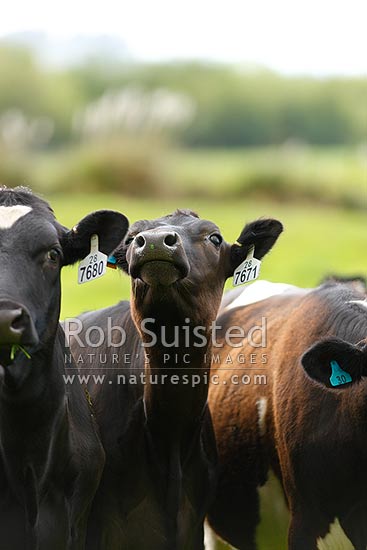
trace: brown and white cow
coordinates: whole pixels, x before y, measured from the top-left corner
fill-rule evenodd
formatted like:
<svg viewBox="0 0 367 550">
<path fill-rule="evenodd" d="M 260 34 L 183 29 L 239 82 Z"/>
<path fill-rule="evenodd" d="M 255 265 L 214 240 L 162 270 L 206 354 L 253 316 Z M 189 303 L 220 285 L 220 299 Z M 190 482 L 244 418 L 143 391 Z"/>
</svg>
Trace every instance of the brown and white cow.
<svg viewBox="0 0 367 550">
<path fill-rule="evenodd" d="M 355 291 L 351 285 L 330 283 L 308 290 L 259 282 L 241 292 L 235 290 L 226 297 L 217 324 L 223 326 L 222 333 L 221 365 L 217 367 L 218 383 L 210 387 L 209 398 L 219 455 L 219 480 L 215 501 L 209 513 L 210 524 L 222 538 L 241 550 L 256 549 L 255 533 L 259 518 L 259 501 L 258 490 L 265 482 L 271 468 L 282 482 L 290 510 L 289 550 L 316 550 L 322 538 L 336 535 L 336 525 L 344 530 L 344 541 L 348 537 L 356 549 L 365 549 L 367 542 L 367 448 L 365 440 L 367 423 L 367 380 L 363 379 L 366 359 L 366 349 L 354 347 L 367 335 L 367 310 L 364 295 Z M 263 326 L 266 321 L 266 342 L 260 341 L 261 336 L 236 340 L 239 347 L 228 346 L 224 341 L 225 330 L 234 325 L 242 327 L 247 335 L 253 326 Z M 234 367 L 237 375 L 247 376 L 245 383 L 233 383 Z M 266 383 L 256 383 L 256 376 L 266 377 Z M 333 340 L 320 343 L 309 350 L 318 340 L 328 338 Z M 232 357 L 233 367 L 228 370 L 228 356 Z M 268 296 L 263 300 L 259 288 Z M 319 382 L 310 381 L 310 376 Z"/>
<path fill-rule="evenodd" d="M 230 245 L 224 241 L 217 226 L 189 211 L 179 211 L 159 219 L 139 221 L 132 225 L 116 256 L 118 263 L 131 277 L 131 302 L 121 302 L 113 307 L 82 315 L 83 331 L 72 339 L 73 354 L 88 361 L 89 353 L 93 352 L 92 372 L 107 375 L 102 385 L 89 385 L 106 454 L 106 467 L 93 507 L 89 527 L 88 548 L 99 550 L 201 550 L 203 546 L 203 522 L 213 494 L 216 475 L 217 456 L 210 414 L 207 404 L 208 376 L 210 369 L 211 329 L 219 308 L 224 284 L 254 244 L 257 257 L 263 257 L 274 244 L 283 227 L 275 220 L 258 220 L 245 226 L 236 244 Z M 101 327 L 106 334 L 109 326 L 120 327 L 126 332 L 126 341 L 120 348 L 105 344 L 93 349 L 83 347 L 84 337 L 93 326 Z M 145 352 L 150 358 L 144 362 Z"/>
</svg>

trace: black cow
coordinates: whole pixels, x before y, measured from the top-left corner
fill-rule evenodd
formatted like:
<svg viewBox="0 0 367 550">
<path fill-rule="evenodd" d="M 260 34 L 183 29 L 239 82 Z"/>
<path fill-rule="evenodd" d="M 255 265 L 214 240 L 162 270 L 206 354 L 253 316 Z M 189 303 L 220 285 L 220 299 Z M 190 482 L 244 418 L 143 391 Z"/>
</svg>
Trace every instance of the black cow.
<svg viewBox="0 0 367 550">
<path fill-rule="evenodd" d="M 128 226 L 126 218 L 117 212 L 99 211 L 89 215 L 70 231 L 58 223 L 49 205 L 25 188 L 8 189 L 0 188 L 0 546 L 1 550 L 82 550 L 85 546 L 86 523 L 91 503 L 98 485 L 104 464 L 104 453 L 97 431 L 93 414 L 83 389 L 80 385 L 65 386 L 65 335 L 58 322 L 60 309 L 60 269 L 84 257 L 89 253 L 91 236 L 98 233 L 101 251 L 108 254 L 124 236 Z"/>
<path fill-rule="evenodd" d="M 255 245 L 257 257 L 261 258 L 272 246 L 283 228 L 277 220 L 261 220 L 251 223 L 244 228 L 236 244 L 230 245 L 224 241 L 217 226 L 189 211 L 178 211 L 173 214 L 153 221 L 143 220 L 133 225 L 120 249 L 116 253 L 119 265 L 130 274 L 132 285 L 131 305 L 127 302 L 83 316 L 83 333 L 74 335 L 72 347 L 74 356 L 92 365 L 94 374 L 105 376 L 103 384 L 89 385 L 106 453 L 106 467 L 92 510 L 88 533 L 88 548 L 98 550 L 201 550 L 203 546 L 203 523 L 214 488 L 217 458 L 207 397 L 211 357 L 211 331 L 221 300 L 224 283 L 246 256 L 251 246 Z M 85 347 L 87 331 L 91 334 L 93 326 L 104 329 L 105 335 L 112 326 L 122 327 L 127 335 L 126 344 L 115 348 L 120 338 L 119 330 L 114 332 L 112 347 L 106 342 L 100 347 Z M 148 356 L 145 363 L 143 345 Z M 101 336 L 97 330 L 96 342 Z"/>
</svg>

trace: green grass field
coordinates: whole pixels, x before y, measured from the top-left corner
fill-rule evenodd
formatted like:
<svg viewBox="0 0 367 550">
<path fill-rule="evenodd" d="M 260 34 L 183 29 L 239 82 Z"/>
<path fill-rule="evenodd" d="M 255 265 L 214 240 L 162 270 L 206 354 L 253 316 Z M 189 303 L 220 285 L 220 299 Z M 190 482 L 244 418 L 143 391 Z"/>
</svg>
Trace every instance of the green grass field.
<svg viewBox="0 0 367 550">
<path fill-rule="evenodd" d="M 221 201 L 196 198 L 182 200 L 148 199 L 134 199 L 108 194 L 52 196 L 50 201 L 60 222 L 71 227 L 90 211 L 101 208 L 111 208 L 123 212 L 131 222 L 144 218 L 150 219 L 169 213 L 177 208 L 189 208 L 218 224 L 226 240 L 235 241 L 245 223 L 258 217 L 269 216 L 277 218 L 283 222 L 285 230 L 275 247 L 263 263 L 261 278 L 276 281 L 281 281 L 307 287 L 315 285 L 327 274 L 336 273 L 344 275 L 367 274 L 367 258 L 365 253 L 367 246 L 366 216 L 362 212 L 323 207 L 317 203 L 297 206 L 289 203 L 249 201 L 245 199 Z M 129 277 L 115 270 L 108 270 L 106 276 L 93 282 L 78 286 L 77 281 L 77 266 L 63 269 L 62 318 L 75 315 L 85 310 L 103 307 L 114 303 L 121 299 L 129 299 Z M 270 484 L 263 489 L 261 516 L 262 520 L 258 532 L 259 550 L 283 550 L 286 546 L 286 533 L 288 518 L 283 498 L 276 481 L 272 478 Z M 228 547 L 219 543 L 218 550 L 223 550 Z M 232 286 L 230 280 L 226 286 Z"/>
</svg>

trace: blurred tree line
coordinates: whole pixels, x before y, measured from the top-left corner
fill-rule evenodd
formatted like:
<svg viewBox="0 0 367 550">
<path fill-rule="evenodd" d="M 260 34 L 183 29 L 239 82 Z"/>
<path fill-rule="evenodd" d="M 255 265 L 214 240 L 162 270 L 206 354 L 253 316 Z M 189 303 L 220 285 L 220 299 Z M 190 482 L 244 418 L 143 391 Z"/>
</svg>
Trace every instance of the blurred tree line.
<svg viewBox="0 0 367 550">
<path fill-rule="evenodd" d="M 366 208 L 366 113 L 367 78 L 336 79 L 288 78 L 264 70 L 250 72 L 226 65 L 197 63 L 153 64 L 118 64 L 108 59 L 89 61 L 79 65 L 61 68 L 43 66 L 25 48 L 0 45 L 0 185 L 28 185 L 41 192 L 114 192 L 137 196 L 204 196 L 218 199 L 243 196 L 293 201 L 315 201 L 350 208 Z"/>
<path fill-rule="evenodd" d="M 366 110 L 367 78 L 341 79 L 286 78 L 268 71 L 249 72 L 225 65 L 190 63 L 155 65 L 121 65 L 92 62 L 77 67 L 57 69 L 41 67 L 29 52 L 21 48 L 0 46 L 0 131 L 3 139 L 10 141 L 18 135 L 24 136 L 25 146 L 54 147 L 72 142 L 80 138 L 83 128 L 98 128 L 96 113 L 102 114 L 119 112 L 126 128 L 136 132 L 142 125 L 142 115 L 137 112 L 144 102 L 144 117 L 149 119 L 149 124 L 166 125 L 167 132 L 176 142 L 191 147 L 220 147 L 259 146 L 282 143 L 292 140 L 318 145 L 351 145 L 361 143 L 366 137 L 367 114 Z M 162 122 L 156 115 L 165 111 L 166 119 Z"/>
</svg>

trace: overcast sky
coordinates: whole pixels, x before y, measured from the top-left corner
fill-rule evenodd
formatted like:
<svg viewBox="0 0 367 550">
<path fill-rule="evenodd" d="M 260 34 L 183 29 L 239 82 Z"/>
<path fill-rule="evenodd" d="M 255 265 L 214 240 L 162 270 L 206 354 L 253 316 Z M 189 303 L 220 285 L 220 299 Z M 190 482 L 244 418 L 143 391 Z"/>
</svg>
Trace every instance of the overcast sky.
<svg viewBox="0 0 367 550">
<path fill-rule="evenodd" d="M 104 0 L 99 2 L 91 0 L 64 0 L 56 3 L 49 0 L 11 0 L 3 5 L 0 18 L 0 36 L 19 31 L 39 30 L 58 35 L 77 34 L 116 34 L 124 40 L 131 54 L 138 59 L 155 61 L 159 60 L 188 58 L 215 60 L 263 65 L 287 74 L 340 75 L 367 74 L 367 4 L 366 0 L 190 0 Z"/>
</svg>

